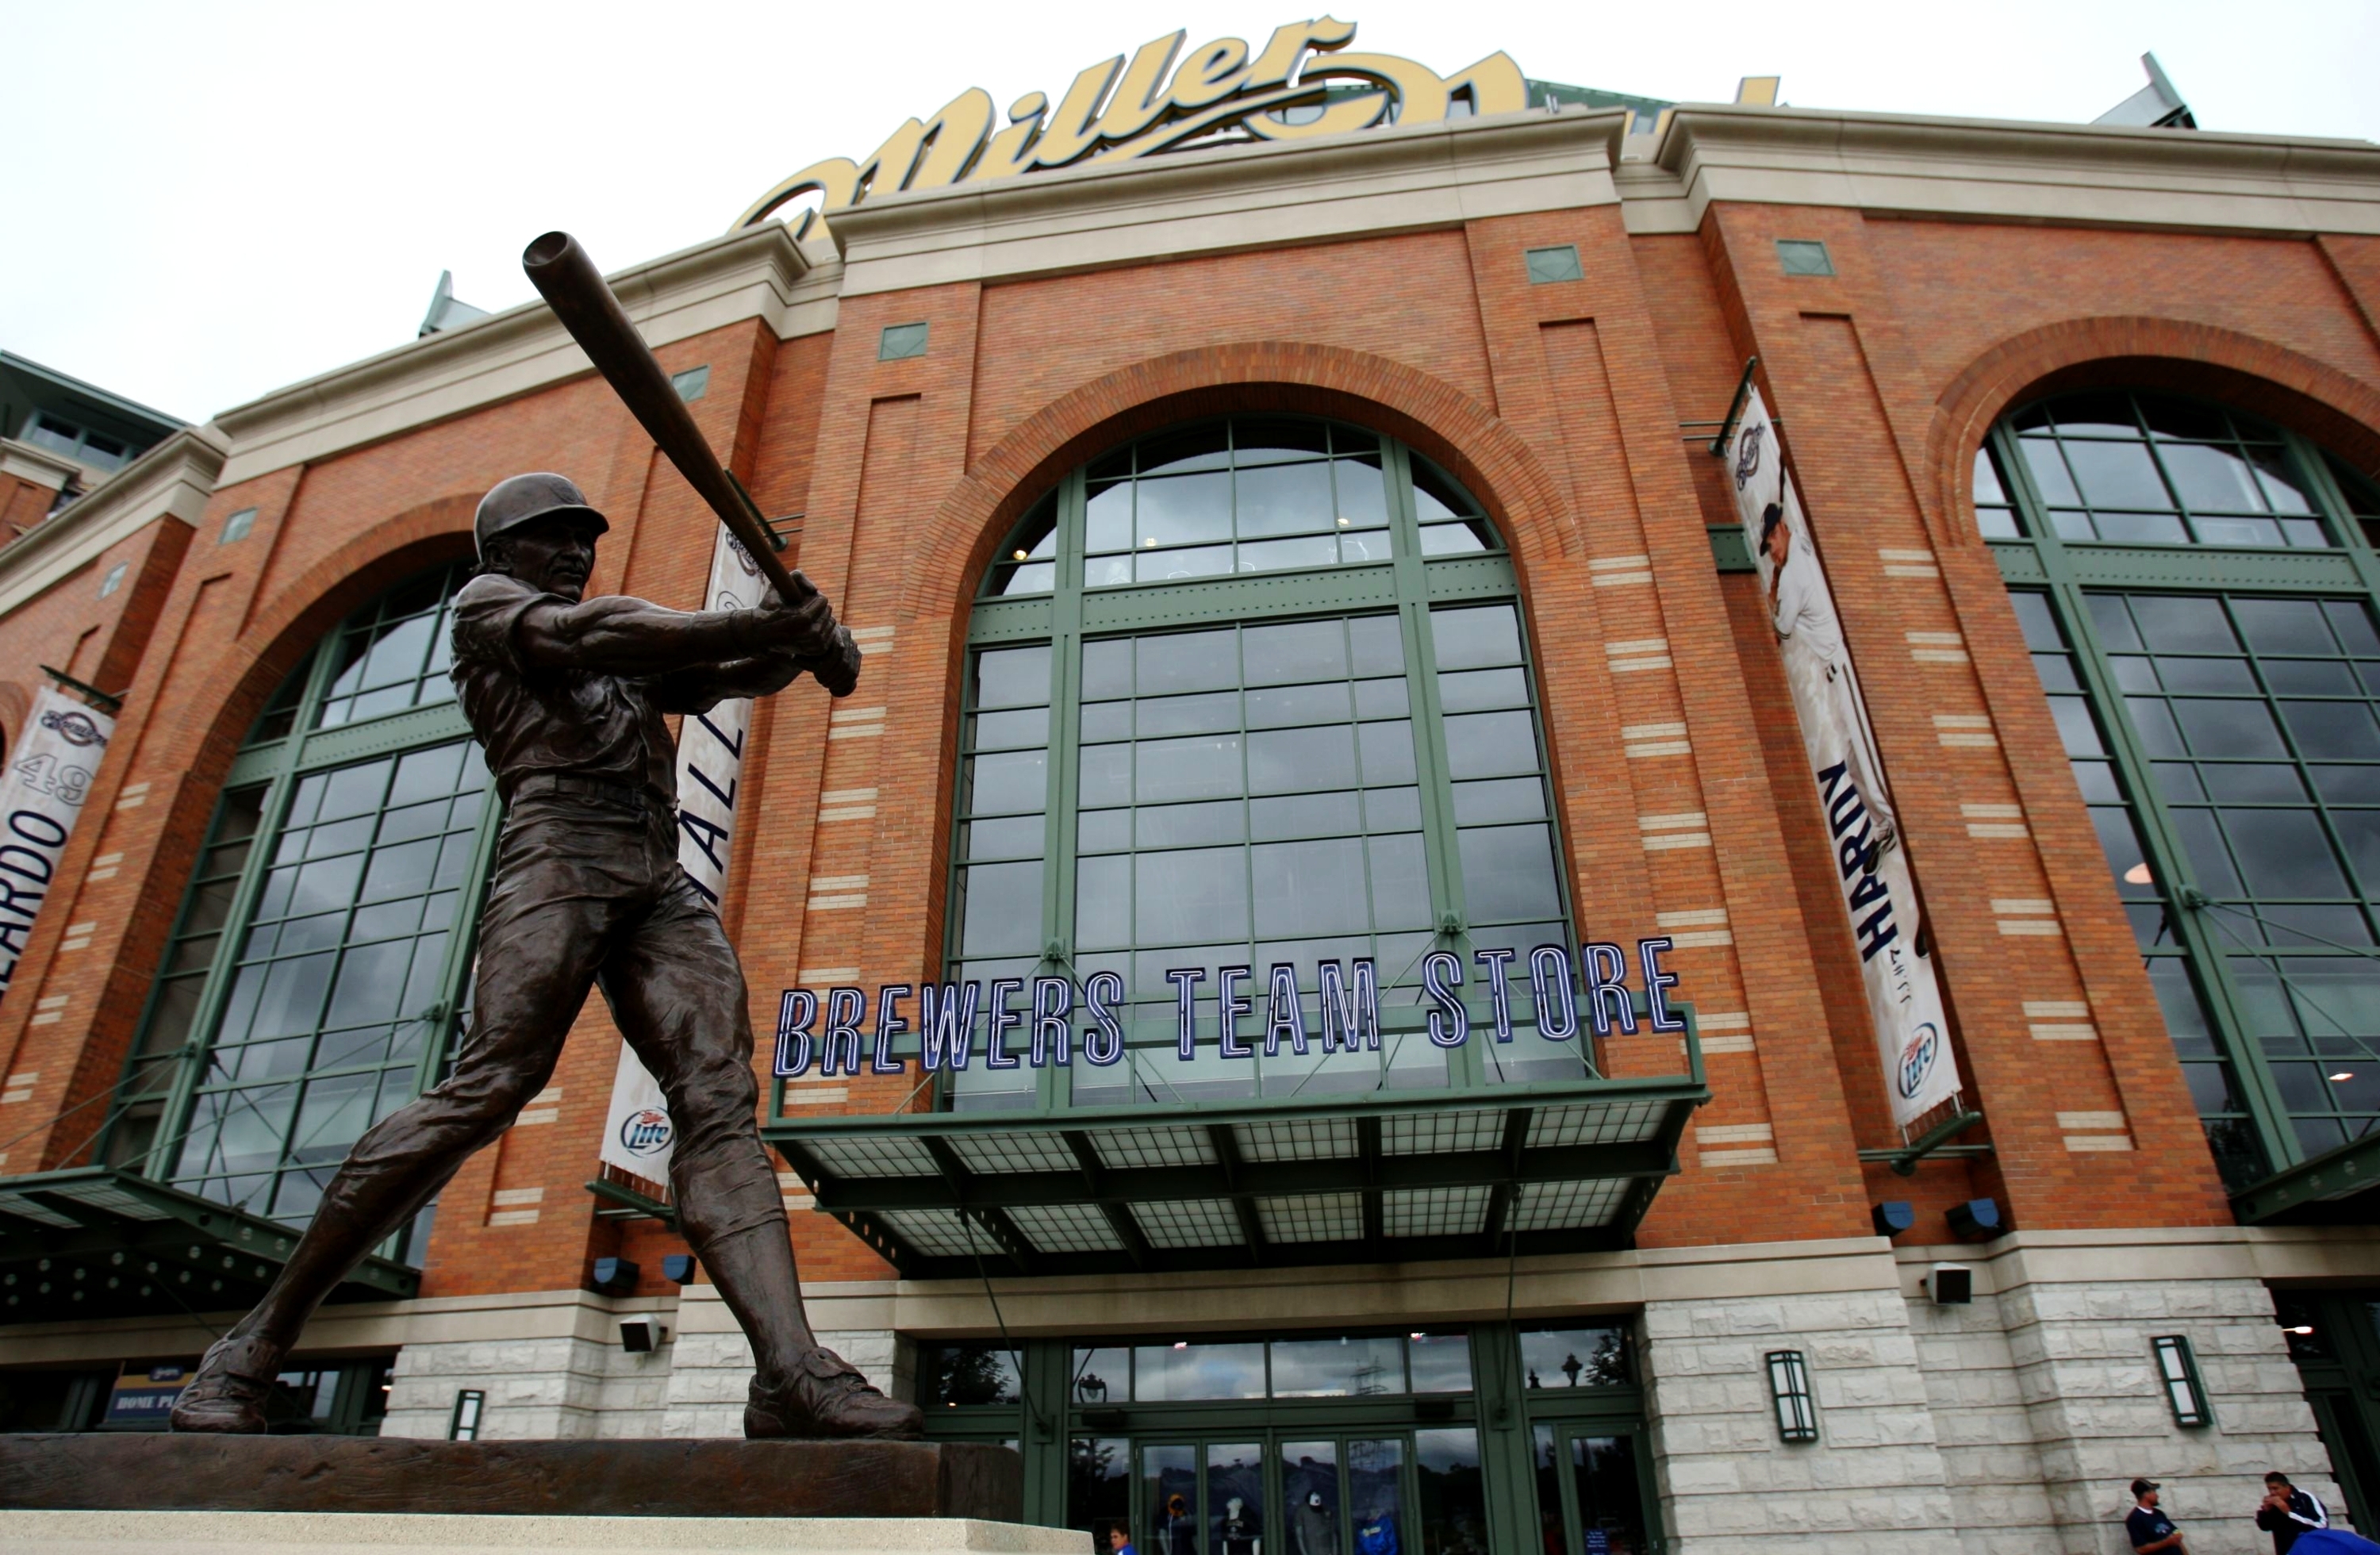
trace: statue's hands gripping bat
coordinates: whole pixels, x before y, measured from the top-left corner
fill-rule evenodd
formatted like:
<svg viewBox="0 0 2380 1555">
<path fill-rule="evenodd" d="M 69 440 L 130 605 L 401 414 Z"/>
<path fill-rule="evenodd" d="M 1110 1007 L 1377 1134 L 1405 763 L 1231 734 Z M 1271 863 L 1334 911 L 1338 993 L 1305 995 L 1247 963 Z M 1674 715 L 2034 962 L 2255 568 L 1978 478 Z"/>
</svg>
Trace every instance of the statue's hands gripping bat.
<svg viewBox="0 0 2380 1555">
<path fill-rule="evenodd" d="M 786 604 L 799 604 L 819 592 L 801 572 L 785 567 L 756 506 L 716 458 L 687 407 L 590 259 L 571 236 L 556 230 L 535 239 L 523 253 L 524 270 L 553 311 L 630 411 L 735 538 Z M 856 687 L 861 664 L 848 630 L 837 625 L 832 650 L 800 662 L 833 697 L 845 697 Z"/>
</svg>

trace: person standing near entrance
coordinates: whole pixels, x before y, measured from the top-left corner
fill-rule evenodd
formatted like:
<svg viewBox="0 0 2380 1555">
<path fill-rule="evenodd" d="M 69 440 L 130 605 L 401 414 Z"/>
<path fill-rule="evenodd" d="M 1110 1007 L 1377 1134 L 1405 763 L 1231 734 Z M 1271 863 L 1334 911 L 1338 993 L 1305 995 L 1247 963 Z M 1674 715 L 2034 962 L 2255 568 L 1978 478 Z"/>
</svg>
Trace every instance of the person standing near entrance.
<svg viewBox="0 0 2380 1555">
<path fill-rule="evenodd" d="M 2160 1482 L 2137 1477 L 2131 1486 L 2136 1503 L 2126 1518 L 2128 1537 L 2135 1555 L 2155 1555 L 2168 1550 L 2186 1555 L 2186 1542 L 2170 1517 L 2158 1508 Z"/>
<path fill-rule="evenodd" d="M 2275 1470 L 2265 1476 L 2265 1497 L 2255 1516 L 2258 1528 L 2272 1533 L 2276 1555 L 2288 1555 L 2305 1531 L 2328 1528 L 2326 1508 L 2312 1492 L 2295 1488 L 2286 1475 Z"/>
</svg>

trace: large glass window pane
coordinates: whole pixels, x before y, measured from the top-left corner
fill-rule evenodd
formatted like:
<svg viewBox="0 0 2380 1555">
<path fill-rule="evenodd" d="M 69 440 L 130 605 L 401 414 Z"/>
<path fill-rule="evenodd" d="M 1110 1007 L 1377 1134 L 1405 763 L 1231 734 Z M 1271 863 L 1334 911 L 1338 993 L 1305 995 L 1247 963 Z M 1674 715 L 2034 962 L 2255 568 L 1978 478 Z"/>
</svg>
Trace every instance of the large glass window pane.
<svg viewBox="0 0 2380 1555">
<path fill-rule="evenodd" d="M 1403 1353 L 1406 1342 L 1395 1335 L 1276 1341 L 1270 1346 L 1272 1374 L 1271 1395 L 1276 1398 L 1351 1396 L 1359 1397 L 1406 1392 Z"/>
<path fill-rule="evenodd" d="M 1145 1549 L 1160 1555 L 1198 1555 L 1196 1448 L 1189 1445 L 1144 1445 L 1140 1450 L 1141 1500 L 1147 1529 Z"/>
<path fill-rule="evenodd" d="M 1423 1548 L 1433 1555 L 1488 1555 L 1489 1548 L 1484 1486 L 1476 1432 L 1470 1427 L 1419 1429 L 1415 1434 L 1417 1497 Z"/>
<path fill-rule="evenodd" d="M 1287 1510 L 1290 1555 L 1341 1555 L 1340 1528 L 1342 1518 L 1337 1441 L 1283 1442 L 1280 1452 L 1283 1503 Z"/>
<path fill-rule="evenodd" d="M 1182 1342 L 1138 1346 L 1134 1350 L 1134 1399 L 1140 1403 L 1263 1398 L 1266 1389 L 1265 1344 L 1259 1342 Z"/>
<path fill-rule="evenodd" d="M 1207 1449 L 1208 1555 L 1259 1555 L 1267 1529 L 1262 1444 L 1209 1444 Z"/>
<path fill-rule="evenodd" d="M 1403 1521 L 1403 1468 L 1406 1444 L 1400 1439 L 1350 1440 L 1347 1444 L 1347 1480 L 1356 1550 L 1360 1551 L 1402 1551 L 1408 1533 Z"/>
</svg>

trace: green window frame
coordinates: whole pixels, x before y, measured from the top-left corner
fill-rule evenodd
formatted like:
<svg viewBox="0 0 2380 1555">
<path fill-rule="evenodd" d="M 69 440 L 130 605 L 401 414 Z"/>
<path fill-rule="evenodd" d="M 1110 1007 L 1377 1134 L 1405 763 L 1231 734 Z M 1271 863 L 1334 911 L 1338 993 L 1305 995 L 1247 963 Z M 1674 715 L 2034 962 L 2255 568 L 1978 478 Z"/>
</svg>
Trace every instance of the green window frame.
<svg viewBox="0 0 2380 1555">
<path fill-rule="evenodd" d="M 1309 1490 L 1322 1493 L 1336 1555 L 1356 1555 L 1358 1524 L 1376 1510 L 1394 1516 L 1400 1548 L 1463 1550 L 1535 1547 L 1542 1531 L 1566 1529 L 1569 1549 L 1585 1549 L 1588 1530 L 1637 1555 L 1662 1549 L 1641 1384 L 1634 1374 L 1633 1326 L 1625 1318 L 1587 1317 L 1394 1330 L 923 1342 L 916 1379 L 929 1440 L 1007 1443 L 1023 1454 L 1025 1521 L 1088 1532 L 1102 1550 L 1109 1527 L 1127 1525 L 1140 1549 L 1172 1555 L 1172 1538 L 1191 1533 L 1186 1548 L 1220 1555 L 1226 1498 L 1241 1496 L 1269 1549 L 1299 1549 L 1290 1513 Z M 1203 1387 L 1147 1386 L 1150 1362 L 1171 1360 L 1164 1380 L 1196 1379 Z M 1171 1496 L 1182 1496 L 1188 1530 L 1163 1515 Z M 1284 1352 L 1300 1352 L 1296 1379 L 1285 1383 Z"/>
<path fill-rule="evenodd" d="M 2232 1191 L 2362 1136 L 2380 1122 L 2380 492 L 2335 456 L 2296 433 L 2217 404 L 2163 394 L 2119 390 L 2059 395 L 2020 407 L 1997 424 L 1975 457 L 1977 525 L 1992 545 L 2218 1165 Z"/>
<path fill-rule="evenodd" d="M 945 978 L 1124 977 L 1126 1062 L 944 1075 L 942 1106 L 1054 1108 L 1594 1076 L 1587 1039 L 1552 1044 L 1535 1036 L 1527 957 L 1537 943 L 1577 945 L 1527 633 L 1512 561 L 1477 498 L 1394 438 L 1309 417 L 1236 417 L 1168 428 L 1075 469 L 1030 509 L 1000 552 L 971 616 L 947 922 Z M 1259 1042 L 1270 966 L 1293 963 L 1309 1022 L 1318 1018 L 1318 963 L 1373 957 L 1381 995 L 1382 1051 L 1304 1060 L 1222 1059 L 1213 1044 L 1215 998 L 1225 968 L 1245 965 L 1256 1013 L 1241 1027 Z M 1434 949 L 1461 955 L 1474 1039 L 1442 1051 L 1423 1037 L 1422 956 Z M 1506 971 L 1514 1041 L 1497 1044 L 1477 949 L 1515 951 Z M 1198 969 L 1198 1058 L 1176 1058 L 1175 990 L 1159 972 Z"/>
<path fill-rule="evenodd" d="M 352 614 L 311 650 L 266 705 L 230 769 L 99 1145 L 103 1160 L 293 1224 L 309 1219 L 322 1188 L 361 1131 L 435 1082 L 466 1021 L 476 923 L 502 810 L 445 673 L 451 601 L 470 571 L 460 562 L 410 578 Z M 391 1256 L 419 1251 L 428 1210 Z"/>
</svg>

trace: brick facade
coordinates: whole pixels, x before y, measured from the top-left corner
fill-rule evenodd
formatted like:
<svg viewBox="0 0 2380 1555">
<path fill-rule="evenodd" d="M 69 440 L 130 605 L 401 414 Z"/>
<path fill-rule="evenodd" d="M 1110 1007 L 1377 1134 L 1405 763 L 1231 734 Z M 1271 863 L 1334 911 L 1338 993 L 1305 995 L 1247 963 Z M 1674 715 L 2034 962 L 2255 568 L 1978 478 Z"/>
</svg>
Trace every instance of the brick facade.
<svg viewBox="0 0 2380 1555">
<path fill-rule="evenodd" d="M 1728 929 L 1673 956 L 1698 1012 L 1747 1017 L 1706 1059 L 1713 1095 L 1680 1160 L 1637 1237 L 1645 1250 L 1864 1239 L 1875 1200 L 1913 1200 L 1920 1243 L 1948 1244 L 1950 1205 L 1995 1197 L 2022 1233 L 2230 1227 L 2231 1215 L 1969 495 L 1976 447 L 1998 416 L 2045 388 L 2121 382 L 2213 394 L 2301 431 L 2367 471 L 2380 463 L 2380 238 L 2217 235 L 1712 200 L 1693 231 L 1632 231 L 1619 202 L 1481 217 L 1418 230 L 843 296 L 832 327 L 779 334 L 753 318 L 673 338 L 663 366 L 711 369 L 695 416 L 771 515 L 803 514 L 797 559 L 856 628 L 891 629 L 847 708 L 881 708 L 885 738 L 830 740 L 828 700 L 804 683 L 757 711 L 727 917 L 767 1030 L 780 989 L 823 966 L 862 985 L 922 979 L 940 964 L 967 606 L 1010 524 L 1065 471 L 1136 432 L 1217 411 L 1297 410 L 1381 429 L 1444 465 L 1483 498 L 1512 548 L 1535 650 L 1579 929 L 1593 939 L 1653 935 L 1660 914 L 1718 912 Z M 0 1030 L 8 1072 L 39 1071 L 28 1124 L 115 1085 L 225 768 L 274 685 L 340 615 L 417 568 L 464 555 L 477 493 L 516 469 L 554 468 L 576 478 L 613 521 L 590 589 L 694 604 L 710 558 L 713 521 L 598 380 L 568 376 L 221 486 L 196 531 L 143 533 L 0 622 L 0 698 L 27 689 L 36 660 L 130 689 L 115 745 Z M 1896 1144 L 1824 826 L 1760 600 L 1748 578 L 1717 572 L 1707 529 L 1735 523 L 1723 472 L 1701 445 L 1752 356 L 1824 552 L 1896 795 L 1986 1155 L 1929 1161 L 1904 1179 L 1857 1152 Z M 601 1002 L 589 1002 L 553 1078 L 553 1121 L 520 1126 L 466 1165 L 442 1198 L 422 1294 L 434 1299 L 577 1288 L 598 1256 L 632 1257 L 656 1296 L 667 1232 L 600 1219 L 588 1194 L 617 1045 Z M 1918 1328 L 1889 1292 L 1842 1299 L 1812 1321 L 1897 1375 L 1875 1404 L 1885 1438 L 1926 1416 L 1912 1358 L 1961 1336 Z M 1993 1476 L 1912 1425 L 1876 1452 L 1926 1460 L 1903 1485 L 1912 1528 Z M 797 1197 L 794 1237 L 808 1281 L 883 1281 L 888 1266 Z M 803 1104 L 879 1113 L 901 1104 L 911 1081 L 863 1075 L 798 1095 Z M 9 1146 L 9 1172 L 69 1165 L 89 1143 L 70 1118 Z M 2032 1041 L 2022 997 L 2087 1004 L 2097 1041 Z M 2076 1153 L 2058 1112 L 2119 1112 L 2134 1148 Z M 1646 852 L 1640 815 L 1705 815 L 1712 846 Z M 2046 899 L 2061 932 L 2011 941 L 1995 928 L 1992 899 Z M 1733 1480 L 1679 1485 L 1717 1535 L 1749 1516 Z M 1621 1075 L 1670 1072 L 1677 1045 L 1648 1034 L 1609 1045 Z M 1530 285 L 1524 249 L 1574 244 L 1584 279 Z M 1785 275 L 1776 239 L 1823 240 L 1833 276 Z M 1618 674 L 1607 643 L 1661 638 L 1670 667 Z M 812 879 L 867 876 L 864 908 L 813 907 Z M 879 361 L 882 327 L 928 323 L 924 357 Z M 2022 836 L 1973 836 L 1961 806 L 2013 807 Z M 1596 560 L 1645 556 L 1649 583 L 1596 588 Z M 1954 634 L 1964 662 L 1912 662 L 1909 632 Z M 821 794 L 872 788 L 872 818 L 822 819 Z M 1630 756 L 1636 725 L 1682 726 L 1673 754 Z M 1701 1318 L 1663 1307 L 1649 1342 L 1680 1346 Z M 102 608 L 91 580 L 121 556 L 134 578 Z M 1940 714 L 1974 720 L 1988 742 L 1938 740 Z M 97 923 L 89 949 L 59 954 L 58 924 Z M 1728 1342 L 1767 1331 L 1758 1312 L 1727 1309 Z M 215 543 L 224 517 L 258 509 L 246 540 Z M 64 998 L 65 1021 L 28 1027 L 36 999 Z"/>
</svg>

